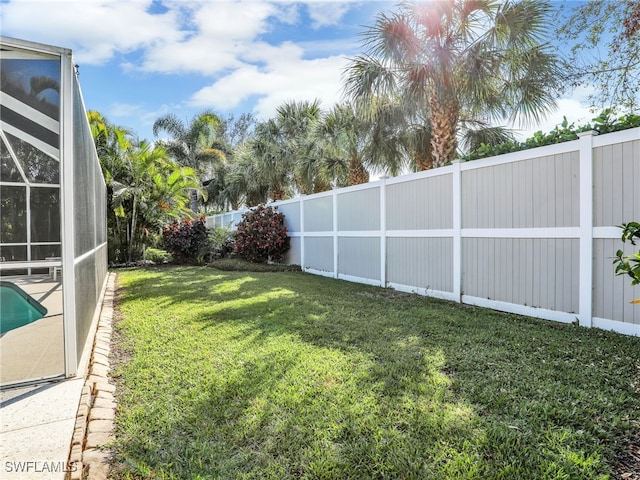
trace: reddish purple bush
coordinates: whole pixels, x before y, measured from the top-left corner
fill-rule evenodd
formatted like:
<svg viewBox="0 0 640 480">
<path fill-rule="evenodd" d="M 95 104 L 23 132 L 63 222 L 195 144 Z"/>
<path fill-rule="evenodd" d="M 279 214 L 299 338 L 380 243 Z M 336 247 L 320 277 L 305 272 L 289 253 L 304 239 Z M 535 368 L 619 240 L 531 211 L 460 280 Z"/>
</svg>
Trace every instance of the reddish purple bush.
<svg viewBox="0 0 640 480">
<path fill-rule="evenodd" d="M 285 215 L 278 212 L 270 206 L 261 205 L 244 214 L 237 228 L 235 239 L 235 252 L 241 257 L 255 263 L 264 263 L 268 261 L 281 262 L 285 253 L 289 250 L 290 242 L 284 222 Z"/>
<path fill-rule="evenodd" d="M 190 220 L 174 221 L 169 225 L 163 229 L 163 234 L 164 249 L 172 255 L 175 262 L 180 263 L 194 263 L 199 264 L 203 261 L 208 249 L 208 232 L 205 223 L 205 218 L 202 216 L 195 220 Z"/>
</svg>

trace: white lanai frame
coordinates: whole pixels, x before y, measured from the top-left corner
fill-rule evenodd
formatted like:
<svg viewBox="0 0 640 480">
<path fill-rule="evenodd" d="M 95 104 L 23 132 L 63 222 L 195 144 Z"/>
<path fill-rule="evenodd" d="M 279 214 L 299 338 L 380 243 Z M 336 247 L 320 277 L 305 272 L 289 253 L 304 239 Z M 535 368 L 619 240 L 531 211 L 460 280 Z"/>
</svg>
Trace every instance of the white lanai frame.
<svg viewBox="0 0 640 480">
<path fill-rule="evenodd" d="M 0 60 L 54 60 L 59 62 L 59 120 L 50 117 L 4 91 L 0 94 L 0 104 L 15 120 L 0 118 L 0 138 L 6 146 L 20 176 L 21 180 L 0 181 L 0 188 L 25 186 L 26 190 L 26 242 L 13 243 L 3 242 L 2 247 L 26 247 L 26 260 L 0 262 L 0 269 L 27 270 L 48 266 L 61 267 L 64 273 L 62 280 L 63 294 L 64 375 L 68 377 L 76 375 L 83 356 L 87 355 L 96 325 L 107 271 L 106 216 L 106 191 L 78 83 L 71 50 L 0 36 Z M 30 188 L 59 188 L 60 242 L 33 242 Z M 7 133 L 59 162 L 58 183 L 41 184 L 31 181 L 11 147 Z M 33 248 L 45 245 L 60 246 L 60 260 L 33 258 Z M 32 125 L 38 134 L 20 129 L 21 123 Z M 58 135 L 59 142 L 52 141 L 52 135 Z"/>
</svg>

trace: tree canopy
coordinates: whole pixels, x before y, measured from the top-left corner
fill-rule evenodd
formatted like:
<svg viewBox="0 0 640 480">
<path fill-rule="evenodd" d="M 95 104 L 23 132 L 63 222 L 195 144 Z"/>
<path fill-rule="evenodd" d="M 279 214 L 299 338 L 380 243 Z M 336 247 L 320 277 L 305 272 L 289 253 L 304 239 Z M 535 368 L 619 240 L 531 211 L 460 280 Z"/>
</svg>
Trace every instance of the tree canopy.
<svg viewBox="0 0 640 480">
<path fill-rule="evenodd" d="M 365 53 L 355 58 L 346 72 L 346 94 L 355 101 L 368 103 L 377 97 L 390 98 L 405 97 L 404 105 L 412 104 L 429 113 L 431 153 L 435 167 L 444 165 L 456 156 L 458 133 L 465 122 L 485 125 L 506 120 L 537 121 L 555 107 L 556 82 L 558 77 L 557 56 L 544 41 L 548 17 L 552 9 L 547 1 L 527 0 L 498 2 L 493 0 L 438 0 L 426 2 L 403 2 L 395 13 L 379 13 L 374 23 L 363 33 Z"/>
<path fill-rule="evenodd" d="M 222 121 L 216 114 L 210 111 L 205 111 L 193 117 L 187 124 L 173 114 L 168 114 L 156 120 L 153 126 L 153 132 L 156 137 L 163 132 L 169 135 L 169 139 L 162 139 L 158 142 L 178 164 L 192 168 L 196 172 L 200 187 L 214 177 L 217 166 L 225 161 L 226 157 L 218 138 L 219 128 Z M 199 211 L 199 196 L 196 189 L 192 189 L 190 194 L 191 198 L 190 205 L 194 213 Z M 205 191 L 200 189 L 201 194 Z"/>
<path fill-rule="evenodd" d="M 568 88 L 585 87 L 591 91 L 590 98 L 593 107 L 598 109 L 615 108 L 632 111 L 640 105 L 640 0 L 622 0 L 616 1 L 590 0 L 574 6 L 570 12 L 560 11 L 569 17 L 557 30 L 559 39 L 567 43 L 571 50 L 562 69 L 567 72 L 563 77 Z"/>
<path fill-rule="evenodd" d="M 88 118 L 104 176 L 106 180 L 109 207 L 107 217 L 109 260 L 117 263 L 136 260 L 141 257 L 145 248 L 154 244 L 154 236 L 159 235 L 163 225 L 172 219 L 190 216 L 189 199 L 189 191 L 200 189 L 195 170 L 190 167 L 181 166 L 173 161 L 162 146 L 152 145 L 146 140 L 140 141 L 124 128 L 112 124 L 98 112 L 88 111 Z"/>
</svg>

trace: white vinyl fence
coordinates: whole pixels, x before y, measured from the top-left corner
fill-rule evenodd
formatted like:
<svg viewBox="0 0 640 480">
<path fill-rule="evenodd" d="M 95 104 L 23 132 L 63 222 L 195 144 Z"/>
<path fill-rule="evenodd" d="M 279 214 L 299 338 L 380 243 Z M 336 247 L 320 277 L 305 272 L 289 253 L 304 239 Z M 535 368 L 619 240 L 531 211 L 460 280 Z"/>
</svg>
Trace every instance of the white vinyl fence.
<svg viewBox="0 0 640 480">
<path fill-rule="evenodd" d="M 630 254 L 634 247 L 620 241 L 622 223 L 640 220 L 640 128 L 598 136 L 586 131 L 578 140 L 445 167 L 274 203 L 284 215 L 292 245 L 285 262 L 301 265 L 306 272 L 451 300 L 561 322 L 572 322 L 640 337 L 640 305 L 629 304 L 632 299 L 640 297 L 640 286 L 631 287 L 629 277 L 614 275 L 613 259 L 618 248 Z M 241 220 L 243 210 L 208 217 L 208 226 L 235 224 Z"/>
</svg>

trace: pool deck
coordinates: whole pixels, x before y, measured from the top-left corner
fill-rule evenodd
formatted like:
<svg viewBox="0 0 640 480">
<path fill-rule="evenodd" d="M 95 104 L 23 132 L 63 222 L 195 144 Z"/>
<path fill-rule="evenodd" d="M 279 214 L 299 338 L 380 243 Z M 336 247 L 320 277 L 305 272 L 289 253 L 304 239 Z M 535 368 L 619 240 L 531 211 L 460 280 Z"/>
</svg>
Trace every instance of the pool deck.
<svg viewBox="0 0 640 480">
<path fill-rule="evenodd" d="M 9 480 L 14 479 L 62 480 L 77 467 L 68 463 L 81 397 L 89 366 L 89 355 L 84 355 L 75 378 L 39 382 L 29 386 L 0 390 L 0 478 Z M 3 280 L 13 281 L 48 308 L 48 316 L 34 323 L 4 334 L 0 340 L 2 348 L 0 374 L 3 383 L 60 374 L 64 371 L 62 328 L 62 292 L 60 280 L 45 276 L 18 277 L 2 277 Z M 90 351 L 93 344 L 95 332 L 88 339 L 85 349 Z M 30 333 L 22 330 L 32 328 Z M 28 336 L 30 341 L 24 342 Z"/>
<path fill-rule="evenodd" d="M 46 316 L 34 322 L 4 333 L 0 337 L 0 384 L 4 385 L 16 382 L 60 375 L 64 373 L 63 303 L 62 292 L 62 285 L 59 277 L 54 281 L 50 275 L 33 275 L 29 276 L 1 277 L 3 281 L 7 281 L 15 284 L 43 305 L 47 310 Z"/>
</svg>

